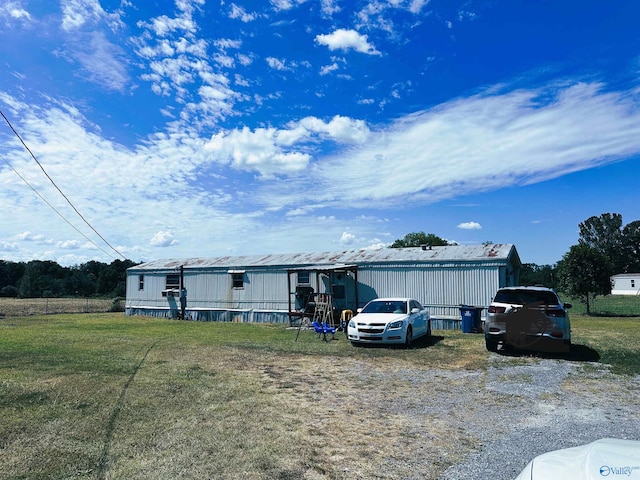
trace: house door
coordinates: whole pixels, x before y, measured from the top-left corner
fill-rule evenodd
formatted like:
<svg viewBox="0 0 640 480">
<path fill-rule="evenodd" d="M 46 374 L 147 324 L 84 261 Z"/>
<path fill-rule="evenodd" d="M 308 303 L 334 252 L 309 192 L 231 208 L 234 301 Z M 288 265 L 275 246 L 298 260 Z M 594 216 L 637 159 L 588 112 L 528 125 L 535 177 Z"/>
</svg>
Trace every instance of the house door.
<svg viewBox="0 0 640 480">
<path fill-rule="evenodd" d="M 333 306 L 338 310 L 350 309 L 355 312 L 356 308 L 355 301 L 355 280 L 352 274 L 345 271 L 333 271 L 331 274 L 331 286 L 333 298 Z"/>
</svg>

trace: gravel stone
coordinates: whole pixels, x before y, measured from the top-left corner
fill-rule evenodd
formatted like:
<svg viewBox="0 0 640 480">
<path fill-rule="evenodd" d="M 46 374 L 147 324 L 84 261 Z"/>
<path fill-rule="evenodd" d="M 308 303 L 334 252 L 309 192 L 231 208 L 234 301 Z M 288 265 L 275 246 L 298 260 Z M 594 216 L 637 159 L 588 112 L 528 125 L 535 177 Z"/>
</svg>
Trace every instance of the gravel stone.
<svg viewBox="0 0 640 480">
<path fill-rule="evenodd" d="M 606 365 L 573 363 L 555 359 L 542 359 L 526 365 L 509 365 L 510 358 L 493 355 L 486 377 L 485 390 L 501 400 L 499 407 L 487 406 L 482 413 L 482 418 L 469 415 L 465 428 L 481 440 L 481 447 L 474 450 L 459 462 L 447 469 L 439 478 L 443 480 L 509 480 L 515 478 L 531 459 L 545 452 L 582 445 L 604 437 L 640 440 L 640 376 L 627 377 L 610 374 Z"/>
</svg>

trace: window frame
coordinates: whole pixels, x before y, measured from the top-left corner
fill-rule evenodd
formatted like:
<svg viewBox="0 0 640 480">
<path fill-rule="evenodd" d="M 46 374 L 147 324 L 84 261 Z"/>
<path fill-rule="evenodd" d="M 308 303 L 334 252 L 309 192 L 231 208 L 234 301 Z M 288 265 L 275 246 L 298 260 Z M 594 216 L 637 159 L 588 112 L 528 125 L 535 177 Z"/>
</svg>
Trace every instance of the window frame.
<svg viewBox="0 0 640 480">
<path fill-rule="evenodd" d="M 166 274 L 165 279 L 165 289 L 167 290 L 180 289 L 180 274 L 178 273 L 173 273 L 169 274 Z M 172 280 L 170 283 L 170 279 Z"/>
<path fill-rule="evenodd" d="M 300 285 L 310 285 L 311 281 L 311 278 L 310 271 L 298 271 L 297 274 L 297 284 Z M 305 279 L 305 275 L 306 277 L 306 282 Z"/>
<path fill-rule="evenodd" d="M 246 270 L 228 270 L 228 272 L 231 276 L 231 290 L 241 290 L 245 288 L 244 283 L 245 285 L 245 276 Z"/>
</svg>

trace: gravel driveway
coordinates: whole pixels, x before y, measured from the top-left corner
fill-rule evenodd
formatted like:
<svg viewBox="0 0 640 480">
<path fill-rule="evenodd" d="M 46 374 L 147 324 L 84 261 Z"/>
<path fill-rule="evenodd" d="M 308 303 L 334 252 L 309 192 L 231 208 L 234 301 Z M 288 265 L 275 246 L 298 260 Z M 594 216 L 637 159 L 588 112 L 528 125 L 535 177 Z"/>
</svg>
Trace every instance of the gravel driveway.
<svg viewBox="0 0 640 480">
<path fill-rule="evenodd" d="M 299 429 L 307 444 L 322 452 L 322 469 L 307 464 L 307 470 L 296 477 L 312 480 L 383 480 L 513 480 L 533 457 L 546 452 L 585 444 L 604 437 L 640 440 L 640 376 L 630 377 L 611 373 L 608 366 L 574 356 L 570 359 L 491 353 L 486 368 L 441 368 L 388 357 L 344 361 L 341 357 L 327 356 L 310 365 L 302 358 L 284 365 L 276 356 L 263 365 L 266 385 L 280 392 L 282 404 L 296 405 L 304 412 L 320 410 L 324 414 L 303 417 Z"/>
<path fill-rule="evenodd" d="M 439 478 L 446 480 L 512 480 L 533 457 L 548 451 L 580 445 L 605 437 L 640 440 L 640 377 L 630 378 L 610 374 L 606 366 L 588 363 L 574 363 L 557 359 L 535 359 L 522 365 L 513 365 L 514 359 L 496 354 L 491 357 L 488 371 L 480 375 L 485 377 L 483 389 L 493 400 L 491 404 L 466 416 L 463 428 L 481 441 L 481 449 L 473 451 L 462 460 L 446 470 Z M 470 396 L 461 395 L 461 401 Z"/>
</svg>

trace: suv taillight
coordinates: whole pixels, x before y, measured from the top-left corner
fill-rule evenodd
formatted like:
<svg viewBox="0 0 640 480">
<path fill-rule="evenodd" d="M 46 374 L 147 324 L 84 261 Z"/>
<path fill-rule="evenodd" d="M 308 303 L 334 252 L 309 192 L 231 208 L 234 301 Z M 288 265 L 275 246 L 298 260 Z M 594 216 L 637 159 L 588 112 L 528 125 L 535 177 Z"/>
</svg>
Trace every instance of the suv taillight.
<svg viewBox="0 0 640 480">
<path fill-rule="evenodd" d="M 488 313 L 504 313 L 506 309 L 506 307 L 494 306 L 489 306 L 488 309 Z"/>
<path fill-rule="evenodd" d="M 546 309 L 545 313 L 546 313 L 547 316 L 552 317 L 564 317 L 566 316 L 566 312 L 562 309 L 556 308 L 552 308 L 554 309 Z"/>
</svg>

